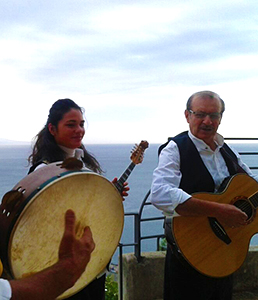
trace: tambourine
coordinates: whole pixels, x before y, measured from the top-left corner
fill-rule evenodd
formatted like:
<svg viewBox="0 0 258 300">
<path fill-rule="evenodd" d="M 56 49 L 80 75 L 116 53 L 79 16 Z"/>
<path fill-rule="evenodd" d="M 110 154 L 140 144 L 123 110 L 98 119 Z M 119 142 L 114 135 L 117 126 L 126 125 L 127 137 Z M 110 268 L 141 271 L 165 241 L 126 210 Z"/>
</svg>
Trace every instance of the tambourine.
<svg viewBox="0 0 258 300">
<path fill-rule="evenodd" d="M 124 214 L 122 198 L 116 187 L 103 176 L 85 169 L 66 169 L 62 163 L 52 163 L 41 168 L 28 175 L 3 197 L 0 213 L 1 231 L 0 243 L 1 249 L 1 257 L 4 267 L 11 276 L 16 279 L 26 277 L 52 265 L 57 262 L 59 245 L 64 231 L 64 216 L 67 209 L 72 209 L 76 215 L 76 234 L 80 237 L 85 226 L 90 226 L 94 241 L 96 245 L 85 271 L 74 286 L 57 298 L 64 299 L 75 294 L 85 287 L 103 271 L 112 257 L 117 247 L 122 234 L 124 222 Z"/>
</svg>

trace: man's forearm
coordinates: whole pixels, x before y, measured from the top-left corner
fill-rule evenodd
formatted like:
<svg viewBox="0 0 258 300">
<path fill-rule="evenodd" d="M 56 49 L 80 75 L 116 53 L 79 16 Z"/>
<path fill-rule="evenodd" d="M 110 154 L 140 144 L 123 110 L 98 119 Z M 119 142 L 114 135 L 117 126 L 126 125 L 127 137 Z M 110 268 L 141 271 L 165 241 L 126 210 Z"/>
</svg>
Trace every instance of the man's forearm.
<svg viewBox="0 0 258 300">
<path fill-rule="evenodd" d="M 53 266 L 27 278 L 17 280 L 9 281 L 12 289 L 12 300 L 46 300 L 50 300 L 55 299 L 61 294 L 68 289 L 74 285 L 78 277 L 73 274 L 68 264 L 64 262 L 58 262 Z"/>
<path fill-rule="evenodd" d="M 176 212 L 181 215 L 186 216 L 216 216 L 219 212 L 220 209 L 221 211 L 221 204 L 214 202 L 207 201 L 191 197 L 183 203 L 178 205 L 176 208 Z"/>
<path fill-rule="evenodd" d="M 192 197 L 181 204 L 177 206 L 176 211 L 179 214 L 183 216 L 198 216 L 215 217 L 224 224 L 225 224 L 231 227 L 237 227 L 242 226 L 247 224 L 247 217 L 246 213 L 241 210 L 234 205 L 230 204 L 219 203 L 210 201 L 203 200 Z"/>
</svg>

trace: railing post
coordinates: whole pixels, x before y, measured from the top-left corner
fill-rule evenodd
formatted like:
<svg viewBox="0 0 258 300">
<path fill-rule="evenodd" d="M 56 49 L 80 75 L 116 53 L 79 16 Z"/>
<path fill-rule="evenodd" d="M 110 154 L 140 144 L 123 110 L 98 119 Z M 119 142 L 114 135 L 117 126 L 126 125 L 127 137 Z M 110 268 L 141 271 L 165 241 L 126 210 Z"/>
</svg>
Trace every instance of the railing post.
<svg viewBox="0 0 258 300">
<path fill-rule="evenodd" d="M 141 242 L 140 223 L 140 218 L 139 214 L 135 214 L 134 219 L 134 226 L 135 230 L 134 235 L 135 250 L 134 252 L 138 262 L 141 260 Z"/>
<path fill-rule="evenodd" d="M 123 261 L 122 257 L 123 253 L 123 244 L 122 246 L 119 242 L 119 299 L 122 300 L 123 300 Z"/>
</svg>

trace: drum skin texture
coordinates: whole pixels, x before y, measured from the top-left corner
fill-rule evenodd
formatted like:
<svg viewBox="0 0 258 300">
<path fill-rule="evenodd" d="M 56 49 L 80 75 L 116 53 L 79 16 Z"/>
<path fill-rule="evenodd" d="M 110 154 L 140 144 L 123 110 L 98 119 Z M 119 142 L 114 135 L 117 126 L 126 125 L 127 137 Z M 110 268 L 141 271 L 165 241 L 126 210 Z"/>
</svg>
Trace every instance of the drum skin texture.
<svg viewBox="0 0 258 300">
<path fill-rule="evenodd" d="M 6 264 L 3 259 L 4 265 L 15 279 L 26 277 L 54 264 L 58 259 L 58 251 L 64 228 L 64 216 L 67 209 L 72 209 L 76 216 L 76 235 L 81 238 L 85 226 L 90 226 L 95 244 L 95 248 L 91 255 L 91 259 L 85 271 L 75 285 L 56 299 L 64 299 L 77 293 L 98 276 L 105 268 L 114 254 L 122 234 L 124 222 L 124 214 L 122 198 L 115 186 L 105 178 L 100 175 L 85 169 L 72 171 L 61 169 L 57 162 L 39 169 L 30 174 L 15 186 L 13 190 L 21 190 L 23 199 L 19 205 L 16 212 L 9 215 L 12 219 L 5 235 L 8 240 L 6 252 Z M 2 240 L 1 246 L 5 244 Z"/>
</svg>

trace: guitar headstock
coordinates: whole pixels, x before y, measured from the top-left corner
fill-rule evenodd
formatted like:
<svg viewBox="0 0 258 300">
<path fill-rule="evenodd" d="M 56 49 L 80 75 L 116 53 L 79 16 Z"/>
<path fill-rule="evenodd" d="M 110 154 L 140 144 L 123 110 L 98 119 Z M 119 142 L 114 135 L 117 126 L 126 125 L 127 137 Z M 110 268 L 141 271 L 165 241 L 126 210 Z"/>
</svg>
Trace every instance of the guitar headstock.
<svg viewBox="0 0 258 300">
<path fill-rule="evenodd" d="M 142 163 L 145 149 L 147 149 L 149 145 L 150 144 L 146 141 L 142 140 L 140 144 L 138 146 L 137 143 L 133 149 L 132 149 L 131 153 L 132 153 L 130 158 L 135 165 L 138 164 Z"/>
</svg>

